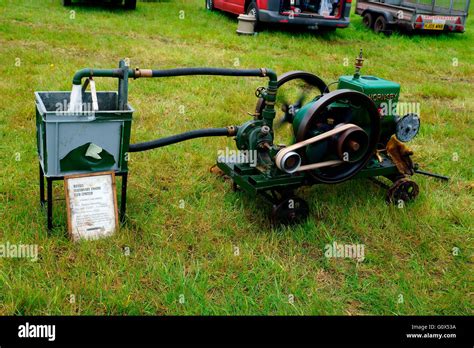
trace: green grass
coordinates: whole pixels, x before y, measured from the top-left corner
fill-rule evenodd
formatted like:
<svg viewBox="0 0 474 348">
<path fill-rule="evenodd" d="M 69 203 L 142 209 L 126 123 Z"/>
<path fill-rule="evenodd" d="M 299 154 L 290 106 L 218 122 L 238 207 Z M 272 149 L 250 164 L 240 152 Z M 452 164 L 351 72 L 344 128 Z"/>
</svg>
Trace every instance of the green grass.
<svg viewBox="0 0 474 348">
<path fill-rule="evenodd" d="M 351 27 L 324 35 L 301 31 L 268 29 L 253 37 L 235 35 L 236 19 L 220 13 L 206 13 L 203 0 L 139 3 L 136 12 L 75 6 L 75 20 L 59 1 L 0 1 L 0 243 L 39 244 L 39 261 L 0 258 L 0 314 L 225 314 L 283 314 L 331 314 L 472 315 L 473 187 L 474 128 L 473 120 L 474 48 L 474 25 L 470 17 L 465 35 L 426 36 L 395 34 L 390 37 L 378 36 L 363 27 L 359 16 L 353 15 Z M 273 229 L 267 218 L 269 207 L 240 193 L 232 193 L 231 184 L 210 174 L 207 169 L 215 162 L 218 149 L 234 146 L 231 139 L 201 139 L 131 156 L 128 198 L 128 223 L 115 237 L 94 242 L 71 243 L 67 237 L 64 201 L 55 202 L 55 231 L 47 235 L 45 213 L 39 207 L 33 92 L 39 90 L 70 90 L 73 72 L 84 67 L 107 68 L 116 67 L 120 58 L 130 57 L 132 67 L 157 68 L 202 66 L 233 67 L 237 61 L 242 68 L 269 67 L 281 74 L 290 70 L 308 70 L 330 82 L 353 71 L 352 63 L 361 46 L 367 57 L 362 71 L 401 83 L 403 101 L 421 103 L 422 131 L 410 145 L 423 168 L 451 176 L 449 184 L 416 176 L 421 192 L 418 200 L 402 209 L 384 204 L 384 191 L 366 181 L 352 181 L 333 186 L 320 185 L 300 190 L 300 195 L 310 203 L 311 217 L 299 227 Z M 254 90 L 265 82 L 251 78 L 196 77 L 155 80 L 139 80 L 130 82 L 130 102 L 136 110 L 132 131 L 133 143 L 197 128 L 242 124 L 255 104 Z M 325 259 L 324 246 L 331 242 L 364 244 L 366 260 L 360 263 L 350 259 Z M 117 81 L 97 79 L 98 90 L 115 90 Z M 55 184 L 55 197 L 65 197 L 62 184 Z M 124 256 L 123 247 L 130 247 L 131 255 Z M 185 114 L 179 114 L 179 106 L 185 105 Z M 452 248 L 459 248 L 459 255 L 453 255 Z M 235 247 L 239 247 L 240 255 L 234 256 Z"/>
</svg>

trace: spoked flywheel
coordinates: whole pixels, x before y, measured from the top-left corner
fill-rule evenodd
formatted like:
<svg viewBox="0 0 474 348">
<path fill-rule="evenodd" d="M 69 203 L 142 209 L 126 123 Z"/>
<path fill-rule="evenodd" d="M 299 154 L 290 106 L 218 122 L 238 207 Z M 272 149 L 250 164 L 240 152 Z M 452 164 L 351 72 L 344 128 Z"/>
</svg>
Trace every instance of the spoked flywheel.
<svg viewBox="0 0 474 348">
<path fill-rule="evenodd" d="M 334 135 L 299 149 L 303 164 L 309 165 L 322 162 L 330 163 L 332 161 L 338 165 L 325 166 L 320 168 L 308 170 L 309 176 L 317 182 L 330 183 L 338 183 L 349 179 L 363 169 L 374 153 L 380 134 L 380 115 L 373 101 L 366 95 L 357 91 L 342 89 L 325 94 L 316 101 L 307 105 L 300 110 L 293 121 L 293 125 L 297 143 L 304 141 L 331 131 Z M 338 127 L 342 127 L 340 132 L 336 131 Z"/>
<path fill-rule="evenodd" d="M 278 80 L 278 91 L 275 106 L 276 115 L 274 127 L 278 134 L 275 134 L 275 143 L 287 143 L 293 140 L 293 133 L 289 130 L 285 132 L 283 129 L 279 130 L 285 123 L 292 123 L 294 117 L 297 112 L 304 104 L 309 102 L 326 92 L 328 88 L 324 81 L 317 76 L 311 73 L 303 71 L 291 71 L 280 76 Z M 265 100 L 259 97 L 256 107 L 255 114 L 257 118 L 261 118 L 262 112 L 265 106 Z"/>
</svg>

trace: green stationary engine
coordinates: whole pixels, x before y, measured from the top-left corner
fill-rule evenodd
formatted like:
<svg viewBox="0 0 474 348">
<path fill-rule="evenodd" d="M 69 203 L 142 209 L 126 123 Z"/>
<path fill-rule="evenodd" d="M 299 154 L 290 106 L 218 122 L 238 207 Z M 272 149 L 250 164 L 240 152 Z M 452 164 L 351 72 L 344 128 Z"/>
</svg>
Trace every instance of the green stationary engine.
<svg viewBox="0 0 474 348">
<path fill-rule="evenodd" d="M 412 152 L 402 143 L 411 140 L 418 132 L 420 124 L 418 114 L 408 114 L 402 117 L 396 113 L 400 89 L 400 84 L 373 76 L 360 75 L 363 60 L 362 51 L 356 61 L 355 75 L 340 77 L 337 90 L 330 92 L 326 84 L 314 74 L 298 71 L 285 74 L 278 79 L 278 93 L 274 104 L 275 110 L 283 112 L 277 123 L 269 122 L 262 116 L 267 105 L 267 91 L 264 87 L 257 90 L 258 101 L 254 118 L 240 127 L 236 135 L 236 143 L 239 150 L 255 151 L 256 165 L 219 160 L 217 166 L 234 181 L 234 185 L 251 194 L 260 194 L 273 204 L 272 218 L 277 221 L 292 222 L 305 218 L 308 213 L 308 205 L 294 194 L 295 189 L 301 186 L 319 183 L 339 183 L 355 177 L 369 177 L 384 176 L 394 182 L 388 191 L 387 200 L 391 202 L 407 201 L 415 198 L 418 193 L 418 186 L 408 177 L 416 171 L 410 158 Z M 290 132 L 284 145 L 274 141 L 284 123 L 291 123 Z M 299 92 L 291 92 L 288 86 L 293 85 Z"/>
</svg>

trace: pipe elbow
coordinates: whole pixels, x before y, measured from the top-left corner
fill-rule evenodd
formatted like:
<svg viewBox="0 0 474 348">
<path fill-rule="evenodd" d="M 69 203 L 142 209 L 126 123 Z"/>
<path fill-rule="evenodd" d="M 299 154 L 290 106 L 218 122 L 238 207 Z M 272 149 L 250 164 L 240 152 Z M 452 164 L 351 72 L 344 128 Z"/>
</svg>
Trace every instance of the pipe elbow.
<svg viewBox="0 0 474 348">
<path fill-rule="evenodd" d="M 267 77 L 268 77 L 271 82 L 277 82 L 277 75 L 275 71 L 271 69 L 263 68 L 261 69 L 262 73 L 262 76 Z"/>
<path fill-rule="evenodd" d="M 73 84 L 76 85 L 81 85 L 82 81 L 83 78 L 91 75 L 91 73 L 92 69 L 88 68 L 83 68 L 85 69 L 78 70 L 75 74 L 73 78 Z"/>
<path fill-rule="evenodd" d="M 73 78 L 73 84 L 76 85 L 81 85 L 82 79 L 82 78 L 87 77 L 104 77 L 119 78 L 123 78 L 124 74 L 124 73 L 123 69 L 98 69 L 86 68 L 84 69 L 78 70 L 75 74 Z M 129 72 L 131 71 L 127 69 Z"/>
<path fill-rule="evenodd" d="M 76 85 L 81 85 L 82 81 L 82 78 L 86 77 L 91 75 L 91 69 L 89 68 L 83 68 L 85 69 L 78 70 L 75 74 L 73 78 L 73 84 Z"/>
</svg>

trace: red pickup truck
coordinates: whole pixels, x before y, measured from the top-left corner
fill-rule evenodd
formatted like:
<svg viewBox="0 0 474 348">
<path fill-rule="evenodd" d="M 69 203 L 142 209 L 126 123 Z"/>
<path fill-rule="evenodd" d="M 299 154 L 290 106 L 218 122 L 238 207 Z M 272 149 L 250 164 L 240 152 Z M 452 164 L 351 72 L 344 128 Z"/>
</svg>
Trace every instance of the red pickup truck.
<svg viewBox="0 0 474 348">
<path fill-rule="evenodd" d="M 328 29 L 343 28 L 349 26 L 349 17 L 352 0 L 206 0 L 206 9 L 211 10 L 217 9 L 235 14 L 248 14 L 256 16 L 257 22 L 278 23 L 285 23 L 305 26 L 314 29 L 323 28 Z"/>
</svg>

